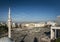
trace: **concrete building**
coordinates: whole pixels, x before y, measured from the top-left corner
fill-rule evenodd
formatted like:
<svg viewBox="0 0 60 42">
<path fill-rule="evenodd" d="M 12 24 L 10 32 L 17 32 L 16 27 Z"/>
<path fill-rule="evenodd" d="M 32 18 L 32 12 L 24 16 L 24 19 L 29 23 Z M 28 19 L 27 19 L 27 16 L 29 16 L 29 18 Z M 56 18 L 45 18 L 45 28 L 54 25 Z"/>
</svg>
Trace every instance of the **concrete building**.
<svg viewBox="0 0 60 42">
<path fill-rule="evenodd" d="M 21 27 L 20 23 L 17 24 L 18 28 L 20 28 Z"/>
<path fill-rule="evenodd" d="M 24 27 L 29 28 L 30 28 L 34 27 L 34 23 L 23 23 L 22 26 L 22 28 L 26 28 Z"/>
<path fill-rule="evenodd" d="M 51 40 L 57 39 L 57 36 L 59 36 L 60 37 L 60 32 L 59 32 L 60 31 L 60 26 L 55 26 L 53 25 L 53 26 L 51 26 Z M 57 16 L 57 21 L 56 22 L 58 25 L 60 25 L 60 16 Z M 55 24 L 54 22 L 53 24 Z M 54 27 L 53 27 L 54 26 Z M 58 33 L 59 33 L 59 34 Z"/>
<path fill-rule="evenodd" d="M 44 22 L 39 22 L 41 23 L 37 23 L 36 22 L 35 27 L 43 27 L 47 24 Z"/>
<path fill-rule="evenodd" d="M 60 25 L 60 16 L 57 16 L 56 23 L 57 21 L 57 25 Z"/>
<path fill-rule="evenodd" d="M 2 23 L 1 21 L 0 26 L 5 26 L 7 24 L 3 22 Z"/>
<path fill-rule="evenodd" d="M 45 22 L 42 22 L 38 23 L 24 23 L 23 22 L 22 27 L 28 27 L 32 28 L 37 27 L 43 27 L 47 24 Z"/>
<path fill-rule="evenodd" d="M 47 24 L 47 25 L 56 26 L 57 23 L 52 21 L 48 21 Z"/>
<path fill-rule="evenodd" d="M 12 28 L 17 28 L 18 27 L 17 23 L 12 23 Z"/>
</svg>

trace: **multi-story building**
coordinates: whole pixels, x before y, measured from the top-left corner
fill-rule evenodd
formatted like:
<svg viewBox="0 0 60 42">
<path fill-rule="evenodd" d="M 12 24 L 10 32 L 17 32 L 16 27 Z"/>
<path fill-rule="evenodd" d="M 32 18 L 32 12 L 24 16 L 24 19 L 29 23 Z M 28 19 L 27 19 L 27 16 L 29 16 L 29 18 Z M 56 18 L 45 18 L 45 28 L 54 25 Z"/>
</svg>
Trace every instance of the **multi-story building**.
<svg viewBox="0 0 60 42">
<path fill-rule="evenodd" d="M 34 24 L 36 28 L 37 27 L 43 27 L 47 24 L 44 22 L 39 22 L 41 23 L 36 23 Z"/>
<path fill-rule="evenodd" d="M 16 26 L 16 24 L 14 23 L 12 23 L 12 28 L 15 28 Z"/>
<path fill-rule="evenodd" d="M 57 25 L 60 25 L 60 16 L 57 16 L 56 23 L 57 21 Z"/>
<path fill-rule="evenodd" d="M 42 22 L 38 23 L 24 23 L 23 22 L 22 27 L 32 27 L 30 28 L 37 27 L 43 27 L 47 24 L 45 22 Z"/>
<path fill-rule="evenodd" d="M 52 21 L 48 21 L 47 24 L 47 25 L 56 26 L 57 23 Z"/>
</svg>

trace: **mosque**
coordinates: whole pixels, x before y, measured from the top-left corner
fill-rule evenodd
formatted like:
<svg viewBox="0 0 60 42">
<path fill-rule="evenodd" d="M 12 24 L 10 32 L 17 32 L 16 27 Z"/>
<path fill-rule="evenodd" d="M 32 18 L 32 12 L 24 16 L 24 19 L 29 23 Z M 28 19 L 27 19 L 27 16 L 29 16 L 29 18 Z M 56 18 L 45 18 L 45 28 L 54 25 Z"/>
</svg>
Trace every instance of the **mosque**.
<svg viewBox="0 0 60 42">
<path fill-rule="evenodd" d="M 11 18 L 10 9 L 9 7 L 8 18 L 8 37 L 6 37 L 0 38 L 0 42 L 13 42 L 11 39 L 11 25 L 12 21 Z M 57 32 L 55 31 L 58 29 L 60 29 L 60 27 L 51 27 L 51 31 L 50 29 L 51 33 L 50 37 L 51 35 L 50 39 L 52 40 L 57 38 L 56 35 Z"/>
<path fill-rule="evenodd" d="M 8 37 L 6 37 L 0 38 L 0 42 L 13 42 L 11 39 L 11 24 L 12 20 L 11 22 L 10 12 L 10 8 L 9 7 L 8 18 Z"/>
</svg>

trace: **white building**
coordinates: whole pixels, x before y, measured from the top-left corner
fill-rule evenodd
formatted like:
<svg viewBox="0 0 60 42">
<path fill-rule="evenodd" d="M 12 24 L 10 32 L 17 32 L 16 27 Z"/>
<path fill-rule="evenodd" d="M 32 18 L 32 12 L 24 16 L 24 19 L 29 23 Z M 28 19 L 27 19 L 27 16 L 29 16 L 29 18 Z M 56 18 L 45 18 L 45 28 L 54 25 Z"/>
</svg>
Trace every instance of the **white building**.
<svg viewBox="0 0 60 42">
<path fill-rule="evenodd" d="M 45 22 L 40 22 L 42 23 L 35 23 L 35 27 L 44 27 L 46 25 Z"/>
<path fill-rule="evenodd" d="M 16 24 L 14 23 L 12 23 L 12 28 L 15 28 L 16 26 Z"/>
<path fill-rule="evenodd" d="M 47 25 L 56 26 L 57 23 L 55 22 L 49 21 L 48 20 Z"/>
<path fill-rule="evenodd" d="M 20 28 L 20 23 L 17 24 L 18 28 Z"/>
<path fill-rule="evenodd" d="M 32 27 L 44 27 L 46 25 L 45 22 L 41 22 L 39 23 L 26 23 L 24 24 L 23 22 L 22 26 L 34 28 Z"/>
<path fill-rule="evenodd" d="M 26 27 L 30 26 L 28 25 L 30 24 L 25 24 Z"/>
<path fill-rule="evenodd" d="M 57 21 L 56 19 L 57 25 L 60 25 L 60 16 L 57 16 Z"/>
<path fill-rule="evenodd" d="M 1 21 L 0 25 L 5 26 L 7 24 L 2 22 Z"/>
<path fill-rule="evenodd" d="M 22 27 L 28 27 L 26 28 L 32 27 L 30 28 L 34 27 L 34 23 L 24 23 L 23 22 Z"/>
</svg>

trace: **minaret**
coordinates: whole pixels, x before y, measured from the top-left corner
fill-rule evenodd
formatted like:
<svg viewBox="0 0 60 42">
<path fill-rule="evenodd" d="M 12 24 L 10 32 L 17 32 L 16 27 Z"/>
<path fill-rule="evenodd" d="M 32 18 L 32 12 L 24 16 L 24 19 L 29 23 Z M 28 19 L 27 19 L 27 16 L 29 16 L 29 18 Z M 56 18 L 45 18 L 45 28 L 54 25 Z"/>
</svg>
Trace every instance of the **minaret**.
<svg viewBox="0 0 60 42">
<path fill-rule="evenodd" d="M 10 9 L 9 7 L 8 18 L 8 37 L 11 38 L 11 18 L 10 13 Z"/>
</svg>

